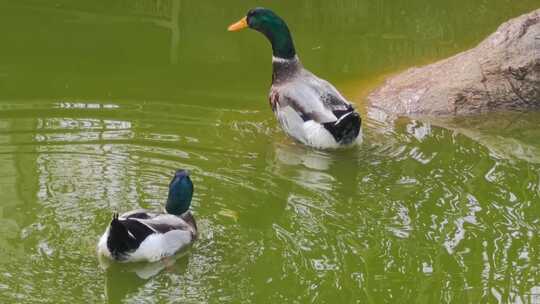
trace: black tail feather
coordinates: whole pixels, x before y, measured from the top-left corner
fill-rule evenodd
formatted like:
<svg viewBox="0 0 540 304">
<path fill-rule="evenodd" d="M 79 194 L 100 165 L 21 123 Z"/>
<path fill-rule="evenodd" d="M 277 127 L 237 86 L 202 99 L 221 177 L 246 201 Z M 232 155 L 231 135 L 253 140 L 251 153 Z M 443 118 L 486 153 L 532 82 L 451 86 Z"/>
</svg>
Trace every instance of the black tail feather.
<svg viewBox="0 0 540 304">
<path fill-rule="evenodd" d="M 139 222 L 135 219 L 119 219 L 118 213 L 114 213 L 110 224 L 109 235 L 107 241 L 107 246 L 114 259 L 119 260 L 124 260 L 130 252 L 135 251 L 140 245 L 153 231 L 145 225 Z"/>
<path fill-rule="evenodd" d="M 355 141 L 359 133 L 361 125 L 361 120 L 360 116 L 357 112 L 353 111 L 347 113 L 343 115 L 335 122 L 327 123 L 323 124 L 326 129 L 330 132 L 338 143 L 343 145 L 350 144 Z"/>
<path fill-rule="evenodd" d="M 110 224 L 109 235 L 107 241 L 107 246 L 111 253 L 114 258 L 118 260 L 122 260 L 127 252 L 134 249 L 132 242 L 127 229 L 126 228 L 119 219 L 118 213 L 114 213 Z"/>
</svg>

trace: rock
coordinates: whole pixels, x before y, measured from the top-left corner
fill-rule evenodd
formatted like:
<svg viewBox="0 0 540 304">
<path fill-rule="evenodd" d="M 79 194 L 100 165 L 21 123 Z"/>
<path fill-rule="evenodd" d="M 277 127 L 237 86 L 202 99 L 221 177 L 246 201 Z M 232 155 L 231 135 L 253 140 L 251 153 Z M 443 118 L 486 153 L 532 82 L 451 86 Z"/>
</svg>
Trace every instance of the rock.
<svg viewBox="0 0 540 304">
<path fill-rule="evenodd" d="M 383 85 L 368 96 L 369 108 L 376 111 L 381 110 L 393 116 L 397 115 L 420 116 L 461 115 L 476 114 L 499 110 L 518 110 L 540 108 L 540 8 L 530 13 L 511 20 L 501 25 L 498 30 L 473 49 L 424 67 L 410 69 L 387 80 Z"/>
</svg>

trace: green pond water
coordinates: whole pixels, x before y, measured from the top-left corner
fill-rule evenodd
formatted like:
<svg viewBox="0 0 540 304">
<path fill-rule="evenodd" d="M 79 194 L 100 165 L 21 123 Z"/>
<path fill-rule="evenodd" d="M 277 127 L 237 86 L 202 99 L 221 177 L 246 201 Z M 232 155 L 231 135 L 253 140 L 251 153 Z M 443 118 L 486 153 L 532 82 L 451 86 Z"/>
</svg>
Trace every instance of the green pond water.
<svg viewBox="0 0 540 304">
<path fill-rule="evenodd" d="M 475 45 L 504 21 L 539 7 L 538 0 L 383 1 L 379 0 L 297 1 L 64 0 L 0 0 L 0 303 L 495 303 L 540 303 L 540 114 L 508 113 L 443 121 L 400 120 L 386 123 L 366 114 L 364 93 L 385 75 L 412 66 L 444 58 Z M 293 143 L 279 128 L 267 103 L 267 93 L 271 76 L 270 47 L 260 34 L 250 31 L 229 34 L 225 28 L 257 4 L 273 8 L 289 22 L 301 59 L 310 70 L 334 83 L 363 112 L 363 145 L 342 151 L 317 151 Z M 196 191 L 192 208 L 200 227 L 200 239 L 187 251 L 167 263 L 124 265 L 100 263 L 95 253 L 96 242 L 115 212 L 141 208 L 159 210 L 163 205 L 172 173 L 178 168 L 191 169 Z"/>
</svg>

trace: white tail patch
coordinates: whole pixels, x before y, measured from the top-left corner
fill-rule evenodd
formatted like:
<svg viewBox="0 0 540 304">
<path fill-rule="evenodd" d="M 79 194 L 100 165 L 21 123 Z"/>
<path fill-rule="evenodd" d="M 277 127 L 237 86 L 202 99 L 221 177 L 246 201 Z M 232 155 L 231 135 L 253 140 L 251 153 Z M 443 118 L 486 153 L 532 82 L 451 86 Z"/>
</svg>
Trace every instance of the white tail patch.
<svg viewBox="0 0 540 304">
<path fill-rule="evenodd" d="M 338 148 L 339 145 L 329 131 L 322 125 L 312 120 L 311 120 L 304 123 L 303 126 L 307 143 L 305 143 L 309 145 L 316 148 Z"/>
</svg>

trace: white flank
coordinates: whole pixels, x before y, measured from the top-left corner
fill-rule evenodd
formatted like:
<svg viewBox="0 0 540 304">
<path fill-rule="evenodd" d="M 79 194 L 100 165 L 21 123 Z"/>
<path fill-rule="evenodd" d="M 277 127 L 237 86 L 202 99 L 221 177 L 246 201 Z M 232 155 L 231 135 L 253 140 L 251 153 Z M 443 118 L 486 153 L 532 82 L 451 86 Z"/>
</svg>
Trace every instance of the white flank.
<svg viewBox="0 0 540 304">
<path fill-rule="evenodd" d="M 130 262 L 144 261 L 153 262 L 158 261 L 165 257 L 173 255 L 182 248 L 190 244 L 192 240 L 191 232 L 182 230 L 173 230 L 163 234 L 153 234 L 149 236 L 142 242 L 137 250 L 128 257 Z"/>
<path fill-rule="evenodd" d="M 304 122 L 298 113 L 291 107 L 281 107 L 283 108 L 278 108 L 275 114 L 283 130 L 290 136 L 304 144 L 310 146 L 317 148 L 337 148 L 339 145 L 329 131 L 321 124 L 311 120 Z"/>
<path fill-rule="evenodd" d="M 303 128 L 304 121 L 296 111 L 291 107 L 287 106 L 277 108 L 275 113 L 276 117 L 282 128 L 288 135 L 307 145 L 305 132 Z"/>
<path fill-rule="evenodd" d="M 111 254 L 108 248 L 107 247 L 107 241 L 109 233 L 109 228 L 108 226 L 104 234 L 101 236 L 97 246 L 97 249 L 98 255 L 104 256 L 108 258 L 112 258 Z"/>
<path fill-rule="evenodd" d="M 338 148 L 339 145 L 334 138 L 330 132 L 322 125 L 311 120 L 304 123 L 303 127 L 306 137 L 307 144 L 313 147 L 318 148 Z"/>
</svg>

